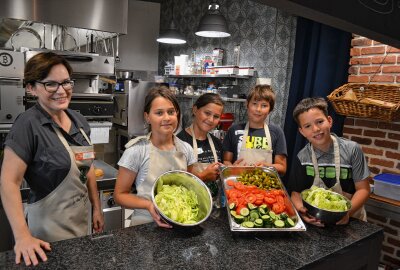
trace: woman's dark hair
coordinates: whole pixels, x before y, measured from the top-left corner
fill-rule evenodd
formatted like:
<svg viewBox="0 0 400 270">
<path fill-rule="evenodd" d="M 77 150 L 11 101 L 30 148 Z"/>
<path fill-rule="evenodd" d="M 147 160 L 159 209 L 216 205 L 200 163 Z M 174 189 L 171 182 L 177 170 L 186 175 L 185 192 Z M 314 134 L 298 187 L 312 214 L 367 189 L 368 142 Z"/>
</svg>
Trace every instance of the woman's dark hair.
<svg viewBox="0 0 400 270">
<path fill-rule="evenodd" d="M 157 86 L 152 88 L 151 88 L 145 98 L 145 102 L 144 111 L 145 113 L 149 113 L 151 108 L 151 105 L 154 99 L 158 97 L 162 97 L 171 101 L 177 113 L 178 122 L 178 126 L 179 126 L 180 122 L 181 111 L 177 100 L 175 96 L 169 88 L 165 86 Z"/>
<path fill-rule="evenodd" d="M 25 85 L 29 84 L 34 85 L 36 81 L 40 81 L 46 78 L 50 72 L 53 67 L 60 64 L 64 65 L 68 72 L 71 77 L 72 72 L 72 68 L 65 58 L 59 55 L 52 52 L 45 52 L 43 53 L 39 53 L 34 56 L 26 63 L 24 71 L 24 81 Z"/>
<path fill-rule="evenodd" d="M 270 108 L 270 112 L 273 110 L 275 102 L 275 94 L 273 90 L 270 85 L 265 85 L 261 84 L 255 86 L 251 89 L 249 94 L 247 97 L 247 102 L 249 103 L 253 97 L 255 101 L 265 100 L 265 101 L 269 102 Z"/>
<path fill-rule="evenodd" d="M 315 108 L 320 110 L 323 112 L 326 117 L 328 117 L 328 105 L 324 98 L 320 97 L 312 97 L 310 98 L 306 98 L 300 101 L 296 106 L 293 112 L 293 117 L 297 124 L 300 125 L 299 120 L 299 115 L 310 110 Z"/>
<path fill-rule="evenodd" d="M 193 106 L 197 107 L 197 109 L 199 109 L 211 103 L 224 107 L 224 103 L 220 95 L 219 94 L 211 93 L 206 93 L 202 95 L 196 100 L 196 101 Z"/>
</svg>

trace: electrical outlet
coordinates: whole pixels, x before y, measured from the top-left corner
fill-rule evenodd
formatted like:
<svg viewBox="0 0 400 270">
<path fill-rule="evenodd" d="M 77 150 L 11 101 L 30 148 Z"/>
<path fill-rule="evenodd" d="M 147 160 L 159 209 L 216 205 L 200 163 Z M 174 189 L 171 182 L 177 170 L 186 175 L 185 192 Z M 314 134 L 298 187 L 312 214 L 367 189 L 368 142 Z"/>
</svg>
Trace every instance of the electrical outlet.
<svg viewBox="0 0 400 270">
<path fill-rule="evenodd" d="M 262 84 L 271 85 L 271 83 L 272 79 L 270 78 L 257 78 L 256 83 L 257 84 Z"/>
</svg>

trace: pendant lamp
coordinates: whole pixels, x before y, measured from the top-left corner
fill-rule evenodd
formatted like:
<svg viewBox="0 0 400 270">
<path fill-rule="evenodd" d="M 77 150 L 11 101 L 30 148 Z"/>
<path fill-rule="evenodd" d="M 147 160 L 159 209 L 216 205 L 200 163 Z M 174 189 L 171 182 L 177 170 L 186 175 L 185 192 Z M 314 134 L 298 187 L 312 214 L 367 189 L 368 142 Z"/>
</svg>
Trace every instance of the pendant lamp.
<svg viewBox="0 0 400 270">
<path fill-rule="evenodd" d="M 174 22 L 174 13 L 173 0 L 172 3 L 172 18 L 171 23 L 169 28 L 161 33 L 157 39 L 157 41 L 161 43 L 172 44 L 182 44 L 186 43 L 186 41 L 184 37 L 177 29 Z"/>
<path fill-rule="evenodd" d="M 197 31 L 194 33 L 199 36 L 206 37 L 216 38 L 229 37 L 230 35 L 228 28 L 227 22 L 224 16 L 220 13 L 219 6 L 216 2 L 212 2 L 209 6 L 206 14 L 201 18 Z"/>
</svg>

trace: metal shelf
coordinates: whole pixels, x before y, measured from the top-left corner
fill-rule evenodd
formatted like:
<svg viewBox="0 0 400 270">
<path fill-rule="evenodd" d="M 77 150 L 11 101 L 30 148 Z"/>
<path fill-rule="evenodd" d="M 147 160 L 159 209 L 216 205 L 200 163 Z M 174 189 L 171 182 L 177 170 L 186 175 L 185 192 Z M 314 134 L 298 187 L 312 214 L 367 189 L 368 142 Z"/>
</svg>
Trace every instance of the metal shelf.
<svg viewBox="0 0 400 270">
<path fill-rule="evenodd" d="M 246 99 L 235 98 L 221 97 L 223 101 L 234 102 L 244 102 L 242 103 L 246 102 Z M 178 98 L 185 98 L 192 99 L 200 97 L 197 95 L 184 95 L 180 94 L 175 96 Z"/>
<path fill-rule="evenodd" d="M 174 78 L 224 78 L 241 79 L 247 79 L 251 77 L 251 76 L 242 75 L 228 74 L 194 74 L 192 75 L 165 75 L 165 77 Z"/>
</svg>

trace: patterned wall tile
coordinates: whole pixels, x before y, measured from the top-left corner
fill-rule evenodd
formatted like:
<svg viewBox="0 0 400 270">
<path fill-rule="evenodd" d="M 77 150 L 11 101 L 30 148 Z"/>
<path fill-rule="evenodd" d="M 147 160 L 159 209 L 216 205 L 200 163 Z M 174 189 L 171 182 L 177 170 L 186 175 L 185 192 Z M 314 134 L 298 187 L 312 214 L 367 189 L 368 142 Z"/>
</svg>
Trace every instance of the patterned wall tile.
<svg viewBox="0 0 400 270">
<path fill-rule="evenodd" d="M 249 0 L 218 0 L 221 12 L 227 19 L 231 37 L 225 38 L 207 38 L 199 37 L 194 34 L 202 17 L 206 12 L 209 1 L 199 0 L 161 0 L 161 11 L 160 30 L 164 29 L 169 26 L 172 16 L 172 6 L 176 25 L 179 31 L 186 37 L 187 43 L 182 45 L 176 45 L 160 44 L 159 71 L 162 75 L 166 61 L 174 62 L 174 55 L 186 54 L 190 55 L 194 49 L 199 57 L 211 53 L 214 48 L 221 48 L 225 50 L 224 65 L 233 64 L 233 48 L 239 44 L 241 49 L 240 66 L 254 66 L 257 71 L 257 77 L 263 77 L 272 78 L 272 86 L 277 96 L 276 106 L 270 117 L 273 122 L 283 127 L 286 111 L 292 66 L 296 27 L 296 18 L 280 10 Z M 231 111 L 237 114 L 236 119 L 242 121 L 246 116 L 244 105 L 237 105 L 228 103 L 224 111 Z M 237 80 L 241 93 L 246 94 L 256 82 L 256 77 L 248 80 Z M 182 105 L 190 109 L 192 100 L 186 99 Z M 184 115 L 184 121 L 190 121 L 191 115 Z M 217 80 L 217 83 L 224 83 L 224 80 Z"/>
</svg>

